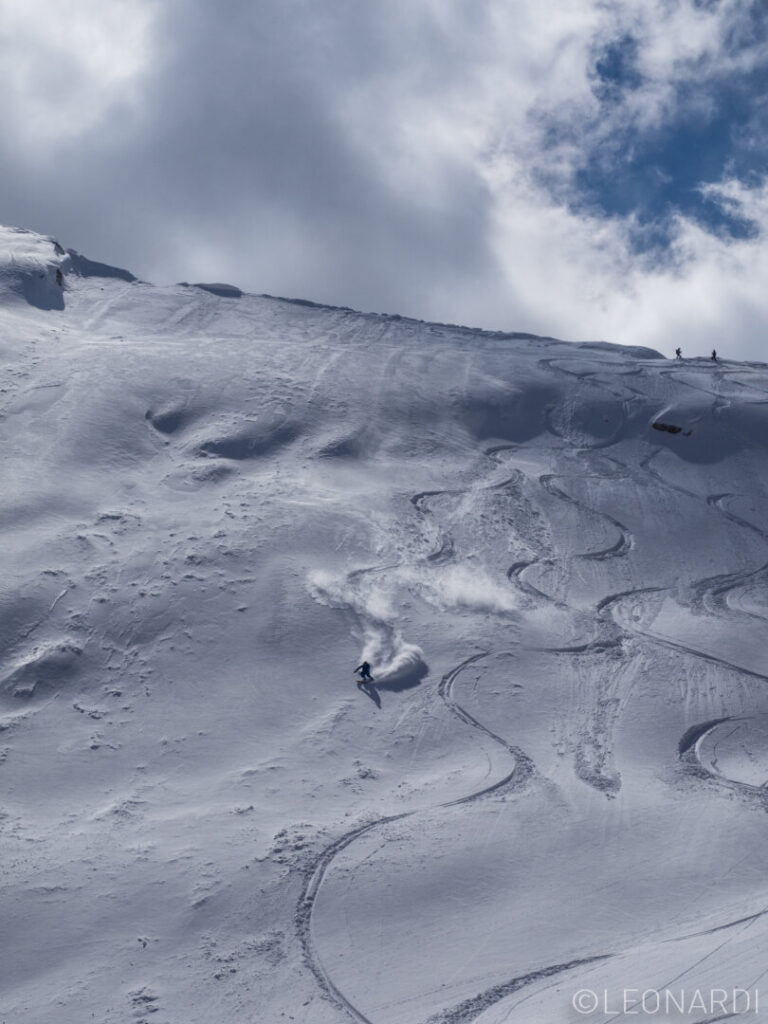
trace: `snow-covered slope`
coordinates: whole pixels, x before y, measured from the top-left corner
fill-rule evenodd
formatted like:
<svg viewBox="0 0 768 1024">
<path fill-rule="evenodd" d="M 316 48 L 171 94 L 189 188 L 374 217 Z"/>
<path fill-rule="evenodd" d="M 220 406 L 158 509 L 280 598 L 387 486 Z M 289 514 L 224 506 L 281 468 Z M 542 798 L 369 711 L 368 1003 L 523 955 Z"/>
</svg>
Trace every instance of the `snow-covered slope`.
<svg viewBox="0 0 768 1024">
<path fill-rule="evenodd" d="M 3 471 L 0 492 L 0 836 L 3 868 L 0 1020 L 36 1024 L 141 1021 L 169 1024 L 264 1022 L 436 1024 L 610 1020 L 624 989 L 759 989 L 768 953 L 768 834 L 764 785 L 768 776 L 768 586 L 768 367 L 669 361 L 651 351 L 482 332 L 247 295 L 222 286 L 155 288 L 31 234 L 4 229 L 0 237 L 0 338 Z M 595 1012 L 579 1014 L 572 1001 L 581 988 L 608 995 Z M 376 687 L 360 692 L 351 671 L 366 657 L 373 665 Z"/>
</svg>

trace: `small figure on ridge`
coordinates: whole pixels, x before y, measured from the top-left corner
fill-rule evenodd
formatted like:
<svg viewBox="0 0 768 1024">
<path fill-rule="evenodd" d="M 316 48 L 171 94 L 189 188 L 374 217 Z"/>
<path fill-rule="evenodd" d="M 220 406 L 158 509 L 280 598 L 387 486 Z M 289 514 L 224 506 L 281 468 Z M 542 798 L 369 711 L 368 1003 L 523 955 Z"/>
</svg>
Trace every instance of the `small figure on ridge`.
<svg viewBox="0 0 768 1024">
<path fill-rule="evenodd" d="M 677 360 L 681 360 L 682 356 L 682 351 L 680 347 L 675 348 L 675 355 Z"/>
</svg>

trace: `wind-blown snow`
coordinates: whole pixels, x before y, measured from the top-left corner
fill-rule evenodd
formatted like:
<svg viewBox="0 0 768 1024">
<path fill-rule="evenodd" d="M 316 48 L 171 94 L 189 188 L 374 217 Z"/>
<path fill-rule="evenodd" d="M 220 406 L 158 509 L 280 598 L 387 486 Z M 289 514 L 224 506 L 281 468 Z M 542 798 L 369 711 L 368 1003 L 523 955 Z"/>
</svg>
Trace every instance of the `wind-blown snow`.
<svg viewBox="0 0 768 1024">
<path fill-rule="evenodd" d="M 37 1024 L 134 1021 L 449 1024 L 623 1019 L 572 1008 L 577 990 L 760 988 L 768 953 L 766 780 L 768 776 L 768 587 L 768 368 L 760 364 L 667 361 L 652 351 L 485 332 L 247 295 L 230 286 L 153 288 L 33 234 L 3 228 L 0 238 L 0 336 L 3 481 L 0 493 L 0 830 L 3 870 L 0 1019 Z M 365 658 L 372 663 L 375 686 L 359 690 L 352 669 Z"/>
</svg>

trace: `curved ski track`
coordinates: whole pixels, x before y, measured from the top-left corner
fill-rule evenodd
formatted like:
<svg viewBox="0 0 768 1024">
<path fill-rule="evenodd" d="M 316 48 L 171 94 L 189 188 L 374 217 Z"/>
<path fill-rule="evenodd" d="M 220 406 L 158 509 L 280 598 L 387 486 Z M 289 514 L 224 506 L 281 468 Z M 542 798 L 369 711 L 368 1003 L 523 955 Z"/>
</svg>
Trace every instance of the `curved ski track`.
<svg viewBox="0 0 768 1024">
<path fill-rule="evenodd" d="M 571 496 L 554 482 L 561 474 L 542 474 L 539 478 L 539 483 L 549 494 L 574 506 L 582 511 L 606 520 L 617 530 L 618 536 L 614 543 L 596 551 L 576 554 L 568 557 L 592 561 L 598 561 L 626 555 L 634 543 L 631 531 L 617 519 L 609 514 L 592 508 L 585 503 Z M 526 581 L 522 574 L 533 565 L 550 566 L 556 564 L 556 560 L 546 557 L 537 557 L 532 559 L 514 562 L 507 570 L 507 577 L 511 582 L 513 578 L 522 591 L 533 597 L 547 600 L 559 608 L 569 608 L 568 603 L 547 594 Z"/>
<path fill-rule="evenodd" d="M 624 555 L 631 549 L 633 542 L 631 531 L 618 520 L 609 514 L 595 509 L 568 494 L 554 483 L 558 474 L 543 474 L 539 479 L 540 485 L 552 495 L 561 499 L 573 505 L 584 512 L 604 518 L 618 531 L 619 536 L 615 543 L 606 548 L 591 552 L 582 553 L 572 556 L 587 560 L 600 560 Z"/>
<path fill-rule="evenodd" d="M 312 913 L 326 874 L 336 855 L 361 836 L 379 827 L 423 812 L 416 810 L 382 817 L 355 827 L 324 849 L 308 872 L 295 913 L 295 924 L 307 964 L 325 995 L 360 1024 L 373 1024 L 331 980 L 314 945 L 311 932 Z M 490 656 L 493 652 L 482 652 L 467 658 L 442 677 L 437 691 L 449 709 L 464 723 L 486 734 L 514 757 L 514 766 L 508 774 L 491 785 L 459 799 L 438 804 L 434 809 L 466 804 L 508 787 L 518 790 L 524 788 L 536 773 L 534 762 L 521 750 L 482 724 L 454 699 L 452 691 L 455 680 L 468 666 Z M 768 682 L 768 677 L 680 643 L 640 630 L 629 630 L 615 622 L 610 609 L 616 602 L 638 595 L 665 592 L 673 588 L 646 586 L 606 595 L 595 606 L 598 621 L 613 624 L 620 637 L 600 638 L 567 648 L 547 648 L 552 653 L 584 654 L 616 647 L 621 644 L 621 635 L 632 635 Z M 430 1017 L 426 1024 L 464 1024 L 498 1001 L 537 980 L 605 959 L 615 954 L 607 953 L 540 969 L 503 983 Z M 758 796 L 768 806 L 768 794 L 764 788 L 724 778 L 703 766 L 697 750 L 704 737 L 731 717 L 726 716 L 690 727 L 679 741 L 679 759 L 698 775 L 744 793 Z M 551 495 L 574 505 L 581 511 L 606 519 L 619 533 L 616 542 L 601 550 L 569 556 L 589 560 L 600 560 L 625 556 L 633 546 L 632 532 L 616 518 L 569 495 L 554 482 L 560 474 L 541 474 L 539 482 Z M 768 570 L 768 562 L 756 569 L 710 577 L 692 583 L 692 590 L 703 602 L 708 594 L 719 608 L 718 599 L 740 583 Z M 555 564 L 555 559 L 540 557 L 513 563 L 506 572 L 528 596 L 564 607 L 569 606 L 525 582 L 521 574 L 534 564 Z M 709 495 L 705 500 L 731 521 L 768 539 L 768 532 L 731 512 L 722 504 L 731 494 Z M 663 449 L 657 447 L 639 465 L 657 483 L 701 501 L 701 496 L 667 480 L 649 465 Z M 428 514 L 427 500 L 431 497 L 466 493 L 463 489 L 422 491 L 409 498 L 417 512 Z M 453 556 L 453 540 L 449 534 L 442 534 L 440 547 L 426 556 L 428 561 L 440 562 Z M 486 448 L 484 453 L 500 466 L 499 453 L 518 450 L 519 444 L 502 444 Z M 611 438 L 588 447 L 572 445 L 575 450 L 588 452 L 613 445 L 621 434 L 619 427 Z M 729 402 L 711 392 L 716 410 Z M 545 359 L 552 370 L 573 376 L 571 372 Z M 568 443 L 568 439 L 553 428 L 547 416 L 547 425 L 553 435 Z M 485 489 L 496 489 L 518 478 L 518 474 Z M 591 372 L 575 376 L 590 377 Z"/>
<path fill-rule="evenodd" d="M 313 941 L 311 930 L 312 914 L 325 876 L 336 855 L 361 836 L 378 827 L 422 813 L 424 808 L 393 815 L 384 816 L 358 826 L 344 834 L 323 850 L 307 873 L 294 916 L 294 924 L 303 950 L 305 961 L 325 995 L 338 1007 L 345 1010 L 358 1024 L 374 1024 L 361 1011 L 356 1008 L 332 980 L 325 968 Z M 534 762 L 519 748 L 512 745 L 482 724 L 456 701 L 452 694 L 453 683 L 460 673 L 470 665 L 489 656 L 489 652 L 482 652 L 466 659 L 443 677 L 437 690 L 448 707 L 461 721 L 483 732 L 510 753 L 514 759 L 514 767 L 502 779 L 467 796 L 435 805 L 433 810 L 467 804 L 504 789 L 521 790 L 535 774 Z"/>
<path fill-rule="evenodd" d="M 331 979 L 314 944 L 311 931 L 312 914 L 326 874 L 337 854 L 363 835 L 381 826 L 422 812 L 417 810 L 382 817 L 355 827 L 324 849 L 308 872 L 294 915 L 295 928 L 302 946 L 305 961 L 326 997 L 360 1024 L 373 1024 L 346 996 Z M 449 709 L 464 723 L 482 732 L 505 749 L 515 759 L 512 770 L 496 782 L 464 797 L 438 804 L 434 809 L 468 804 L 504 789 L 518 791 L 524 788 L 536 774 L 534 762 L 525 752 L 485 726 L 456 701 L 453 695 L 453 683 L 468 666 L 490 656 L 492 652 L 481 652 L 465 659 L 441 679 L 437 691 Z M 451 1024 L 466 1020 L 466 1013 L 477 1013 L 531 982 L 608 957 L 611 953 L 546 967 L 497 986 L 431 1018 L 432 1024 Z M 592 509 L 568 495 L 551 483 L 552 476 L 542 478 L 544 487 L 556 496 L 598 516 L 604 516 L 619 530 L 619 540 L 607 549 L 578 556 L 585 558 L 607 558 L 621 556 L 630 549 L 632 541 L 629 531 L 612 517 Z M 422 491 L 410 497 L 410 502 L 422 516 L 430 511 L 426 503 L 429 498 L 467 493 L 462 489 Z M 517 573 L 537 560 L 526 563 L 516 563 L 507 572 L 508 577 L 515 575 L 521 587 L 541 599 L 554 600 L 547 595 L 525 584 Z M 453 554 L 453 541 L 449 534 L 443 534 L 441 546 L 426 558 L 432 562 Z M 486 450 L 485 454 L 499 464 L 498 452 L 517 449 L 517 445 L 499 445 Z M 517 470 L 511 477 L 483 489 L 498 489 L 521 476 Z M 594 648 L 596 644 L 588 644 L 573 653 Z"/>
<path fill-rule="evenodd" d="M 760 786 L 727 777 L 719 772 L 705 766 L 700 757 L 700 744 L 707 736 L 720 726 L 728 722 L 744 721 L 743 718 L 727 716 L 704 722 L 689 728 L 680 740 L 678 753 L 680 761 L 696 776 L 707 779 L 741 795 L 756 798 L 768 809 L 768 791 L 765 786 Z"/>
</svg>

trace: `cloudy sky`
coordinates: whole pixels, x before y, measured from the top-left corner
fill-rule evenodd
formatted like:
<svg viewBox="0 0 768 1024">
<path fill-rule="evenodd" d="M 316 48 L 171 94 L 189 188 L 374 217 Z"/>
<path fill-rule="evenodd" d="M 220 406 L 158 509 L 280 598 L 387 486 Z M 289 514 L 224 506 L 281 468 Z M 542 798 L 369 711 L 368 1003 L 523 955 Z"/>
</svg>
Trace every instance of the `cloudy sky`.
<svg viewBox="0 0 768 1024">
<path fill-rule="evenodd" d="M 40 230 L 96 259 L 120 265 L 155 283 L 222 280 L 256 291 L 477 326 L 650 345 L 668 354 L 680 343 L 686 355 L 717 349 L 733 357 L 768 359 L 768 183 L 768 4 L 744 0 L 229 0 L 221 6 L 202 0 L 0 0 L 0 60 L 2 64 L 0 222 Z"/>
</svg>

